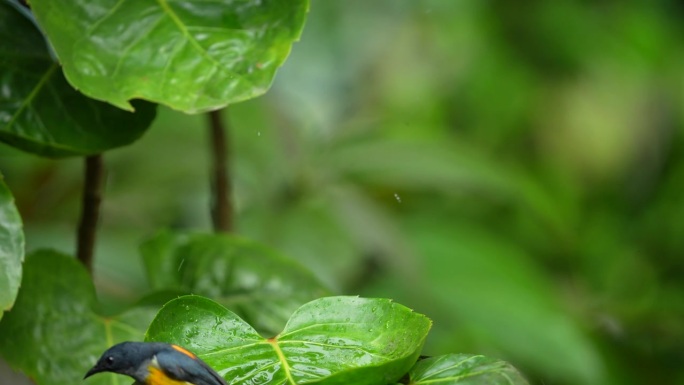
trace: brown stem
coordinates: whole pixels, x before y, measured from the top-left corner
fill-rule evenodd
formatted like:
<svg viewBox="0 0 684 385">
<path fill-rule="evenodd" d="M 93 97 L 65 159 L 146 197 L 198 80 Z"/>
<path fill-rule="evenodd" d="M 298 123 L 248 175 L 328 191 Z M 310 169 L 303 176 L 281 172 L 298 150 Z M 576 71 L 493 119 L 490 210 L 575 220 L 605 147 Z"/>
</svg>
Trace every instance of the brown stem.
<svg viewBox="0 0 684 385">
<path fill-rule="evenodd" d="M 229 176 L 229 161 L 228 157 L 229 145 L 228 135 L 226 135 L 226 127 L 223 122 L 220 111 L 213 111 L 209 113 L 212 154 L 212 206 L 211 211 L 213 224 L 215 232 L 231 232 L 233 223 L 233 209 L 230 198 L 232 188 Z"/>
<path fill-rule="evenodd" d="M 88 271 L 92 272 L 93 259 L 96 235 L 97 226 L 99 215 L 102 192 L 103 176 L 103 166 L 102 155 L 96 155 L 85 157 L 85 164 L 84 183 L 82 201 L 82 209 L 77 238 L 77 257 L 79 261 L 85 265 Z"/>
</svg>

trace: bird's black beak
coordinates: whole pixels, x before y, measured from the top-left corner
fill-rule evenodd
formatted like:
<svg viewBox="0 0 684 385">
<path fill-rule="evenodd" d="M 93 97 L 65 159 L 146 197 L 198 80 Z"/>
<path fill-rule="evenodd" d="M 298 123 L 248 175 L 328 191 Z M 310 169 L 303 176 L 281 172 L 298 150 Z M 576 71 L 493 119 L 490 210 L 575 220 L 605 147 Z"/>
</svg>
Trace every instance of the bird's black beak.
<svg viewBox="0 0 684 385">
<path fill-rule="evenodd" d="M 87 372 L 83 378 L 84 380 L 92 375 L 97 373 L 102 372 L 101 368 L 100 368 L 96 365 Z"/>
</svg>

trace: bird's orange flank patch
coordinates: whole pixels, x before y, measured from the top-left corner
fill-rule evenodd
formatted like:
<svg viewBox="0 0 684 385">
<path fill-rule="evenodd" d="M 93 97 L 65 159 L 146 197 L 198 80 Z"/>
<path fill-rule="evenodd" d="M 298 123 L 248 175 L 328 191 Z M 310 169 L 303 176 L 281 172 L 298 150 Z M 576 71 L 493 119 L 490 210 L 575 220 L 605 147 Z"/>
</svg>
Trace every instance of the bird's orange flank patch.
<svg viewBox="0 0 684 385">
<path fill-rule="evenodd" d="M 172 343 L 171 347 L 176 350 L 188 356 L 193 359 L 196 359 L 196 357 L 194 354 L 187 350 L 177 345 L 173 345 Z"/>
<path fill-rule="evenodd" d="M 146 385 L 187 385 L 188 383 L 184 381 L 179 381 L 171 378 L 166 375 L 163 371 L 152 366 L 149 366 L 149 375 L 146 380 Z"/>
</svg>

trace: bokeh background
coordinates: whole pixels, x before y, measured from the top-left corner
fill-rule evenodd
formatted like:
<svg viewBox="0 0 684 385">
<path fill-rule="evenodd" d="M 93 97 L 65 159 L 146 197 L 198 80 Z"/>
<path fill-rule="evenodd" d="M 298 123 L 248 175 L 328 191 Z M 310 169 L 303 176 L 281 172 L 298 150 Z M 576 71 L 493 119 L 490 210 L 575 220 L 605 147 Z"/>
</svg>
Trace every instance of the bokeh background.
<svg viewBox="0 0 684 385">
<path fill-rule="evenodd" d="M 508 360 L 523 370 L 533 385 L 684 384 L 684 8 L 678 0 L 626 1 L 314 0 L 304 34 L 266 96 L 230 107 L 224 117 L 229 120 L 237 234 L 263 242 L 306 264 L 337 293 L 391 298 L 431 317 L 435 323 L 423 354 L 480 353 Z M 207 118 L 160 109 L 159 119 L 141 141 L 106 154 L 108 174 L 95 273 L 99 294 L 110 311 L 124 308 L 147 290 L 137 247 L 146 238 L 162 228 L 210 230 Z M 81 184 L 81 160 L 43 160 L 0 146 L 0 166 L 23 214 L 29 251 L 46 246 L 73 253 Z"/>
</svg>

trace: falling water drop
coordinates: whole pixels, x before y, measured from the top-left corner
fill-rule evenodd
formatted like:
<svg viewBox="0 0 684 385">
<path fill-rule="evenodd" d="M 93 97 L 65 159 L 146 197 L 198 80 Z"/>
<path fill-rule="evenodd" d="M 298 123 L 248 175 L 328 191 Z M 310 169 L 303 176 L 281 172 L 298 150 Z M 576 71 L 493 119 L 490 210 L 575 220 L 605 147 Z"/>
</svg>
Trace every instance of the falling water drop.
<svg viewBox="0 0 684 385">
<path fill-rule="evenodd" d="M 397 202 L 401 203 L 401 199 L 399 195 L 400 194 L 394 193 L 394 196 L 397 201 Z"/>
</svg>

